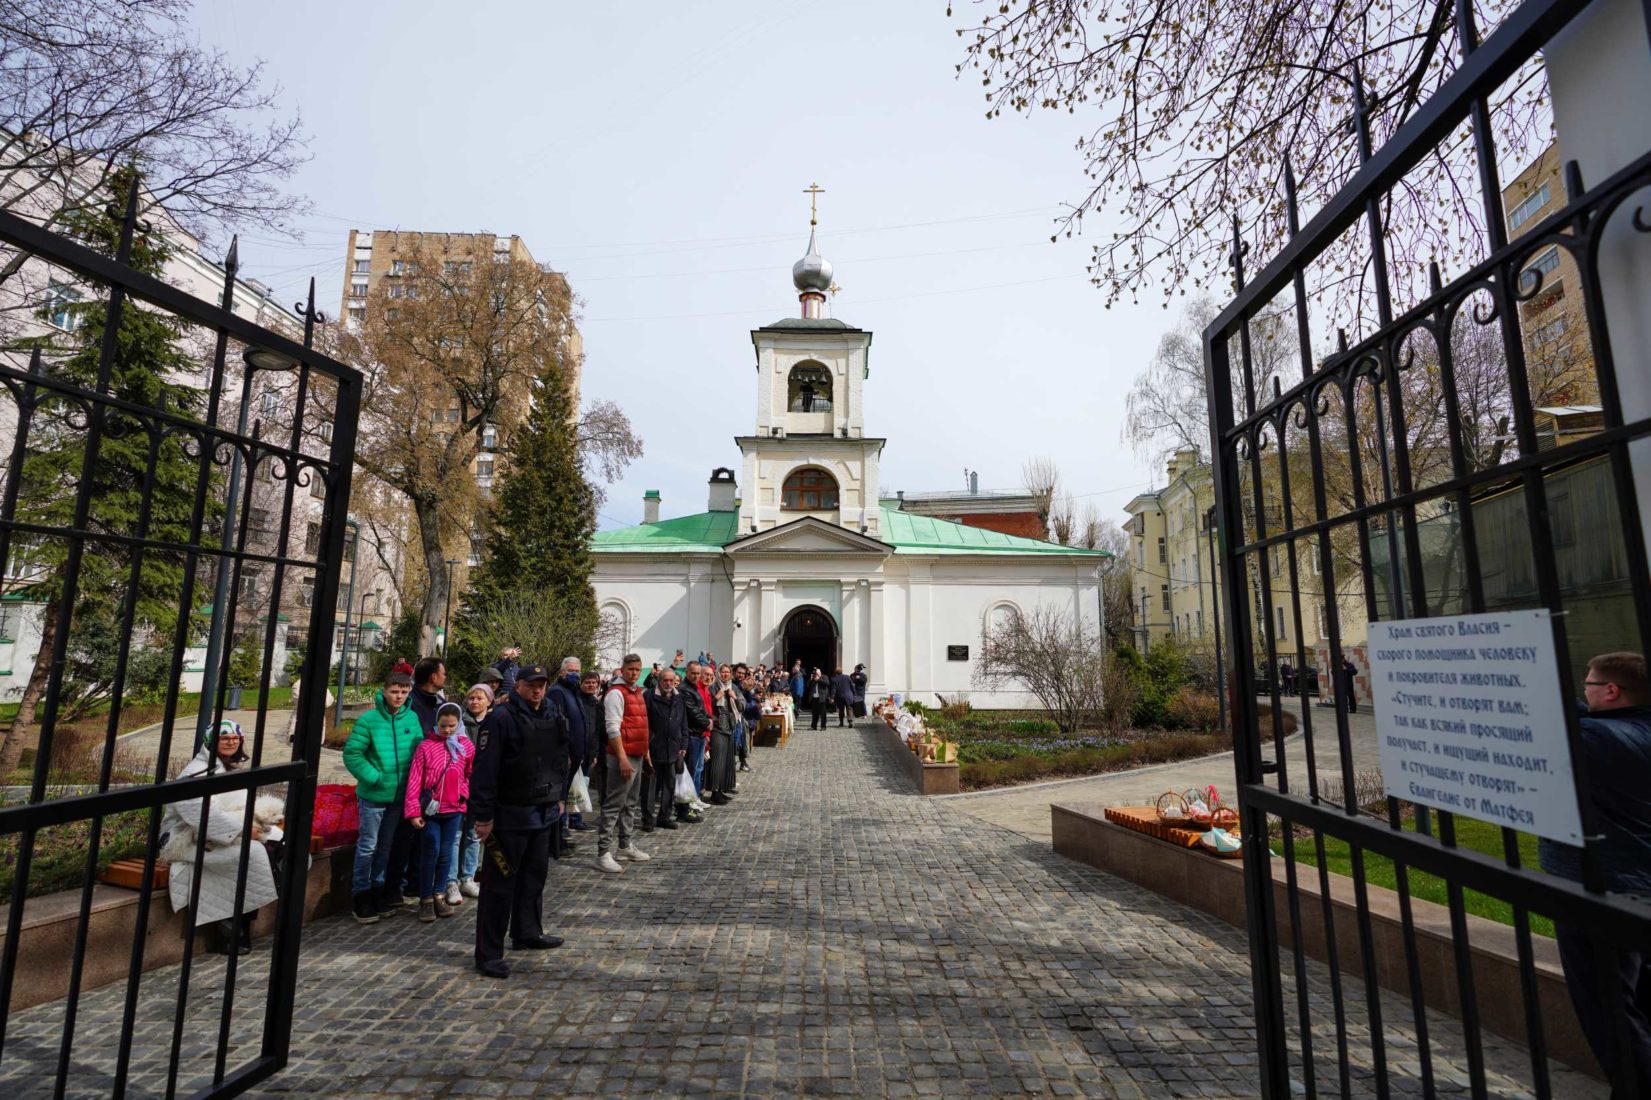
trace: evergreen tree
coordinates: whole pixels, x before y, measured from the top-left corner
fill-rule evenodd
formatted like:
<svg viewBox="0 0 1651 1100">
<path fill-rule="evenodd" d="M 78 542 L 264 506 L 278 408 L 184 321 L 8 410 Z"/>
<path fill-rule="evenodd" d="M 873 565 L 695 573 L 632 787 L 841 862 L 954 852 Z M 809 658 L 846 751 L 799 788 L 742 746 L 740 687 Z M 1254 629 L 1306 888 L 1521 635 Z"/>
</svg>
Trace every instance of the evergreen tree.
<svg viewBox="0 0 1651 1100">
<path fill-rule="evenodd" d="M 91 506 L 85 530 L 95 534 L 137 535 L 146 505 L 148 538 L 186 545 L 196 533 L 190 527 L 200 463 L 176 428 L 154 424 L 142 415 L 106 409 L 97 458 L 91 469 Z M 112 398 L 198 422 L 202 417 L 206 399 L 199 386 L 187 384 L 199 371 L 195 359 L 180 346 L 184 328 L 176 318 L 128 299 L 121 313 L 105 392 Z M 50 390 L 40 389 L 22 469 L 17 519 L 62 530 L 74 526 L 76 502 L 88 440 L 88 410 Z M 114 662 L 79 660 L 77 654 L 96 639 L 120 635 L 135 551 L 119 544 L 91 539 L 84 545 L 71 624 L 70 669 L 106 667 L 112 679 Z M 0 774 L 8 773 L 38 736 L 36 711 L 46 687 L 67 575 L 68 541 L 40 538 L 15 550 L 35 568 L 32 598 L 43 602 L 43 638 L 14 726 L 0 751 Z M 41 315 L 56 311 L 69 316 L 68 331 L 29 341 L 41 350 L 43 374 L 88 390 L 97 390 L 101 351 L 109 320 L 107 295 L 101 288 L 86 300 L 46 306 Z M 134 596 L 133 633 L 169 647 L 177 621 L 184 576 L 184 555 L 151 549 L 142 552 Z M 127 168 L 112 175 L 107 206 L 95 202 L 66 217 L 66 231 L 89 247 L 114 257 L 121 225 L 114 212 L 124 210 L 129 189 L 141 185 L 137 173 Z M 160 275 L 169 250 L 150 224 L 141 221 L 135 229 L 129 264 L 138 273 Z M 106 697 L 109 685 L 71 684 L 62 701 Z M 219 512 L 216 494 L 208 491 L 208 521 Z"/>
<path fill-rule="evenodd" d="M 463 658 L 483 663 L 499 648 L 528 640 L 500 636 L 489 610 L 506 607 L 526 595 L 542 601 L 547 614 L 558 618 L 558 636 L 578 639 L 578 651 L 589 661 L 599 620 L 592 585 L 590 543 L 596 527 L 596 494 L 583 469 L 576 432 L 576 416 L 566 372 L 558 367 L 545 372 L 534 382 L 529 415 L 512 435 L 484 539 L 482 565 L 474 572 L 454 641 L 464 647 Z M 528 659 L 550 662 L 568 654 L 528 653 Z"/>
</svg>

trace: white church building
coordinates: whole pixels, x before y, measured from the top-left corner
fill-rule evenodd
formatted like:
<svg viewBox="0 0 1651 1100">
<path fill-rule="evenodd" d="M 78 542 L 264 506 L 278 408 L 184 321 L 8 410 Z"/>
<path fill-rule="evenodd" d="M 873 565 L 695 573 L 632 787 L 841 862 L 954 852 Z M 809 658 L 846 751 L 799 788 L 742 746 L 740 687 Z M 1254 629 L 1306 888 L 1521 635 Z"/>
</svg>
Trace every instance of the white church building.
<svg viewBox="0 0 1651 1100">
<path fill-rule="evenodd" d="M 1018 609 L 1054 606 L 1095 632 L 1100 614 L 1098 567 L 1107 555 L 907 512 L 879 492 L 879 464 L 886 440 L 865 435 L 864 416 L 872 333 L 824 315 L 833 273 L 811 233 L 807 255 L 792 270 L 802 314 L 754 330 L 756 416 L 752 433 L 734 438 L 741 454 L 739 482 L 728 466 L 712 471 L 704 512 L 661 519 L 659 493 L 645 494 L 645 523 L 595 535 L 593 582 L 600 611 L 620 628 L 604 665 L 633 650 L 647 663 L 708 650 L 719 662 L 792 663 L 833 671 L 865 664 L 871 697 L 897 692 L 935 706 L 938 696 L 965 693 L 976 706 L 1017 707 L 1036 704 L 1021 691 L 985 692 L 972 681 L 985 627 Z"/>
</svg>

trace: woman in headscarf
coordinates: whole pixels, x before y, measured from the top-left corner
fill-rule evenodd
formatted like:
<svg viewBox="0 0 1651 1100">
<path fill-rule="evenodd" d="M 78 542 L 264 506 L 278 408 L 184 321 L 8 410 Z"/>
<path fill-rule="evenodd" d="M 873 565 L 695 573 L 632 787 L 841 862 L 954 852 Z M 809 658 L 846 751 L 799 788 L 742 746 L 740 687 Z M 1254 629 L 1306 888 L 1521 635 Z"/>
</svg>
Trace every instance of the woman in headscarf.
<svg viewBox="0 0 1651 1100">
<path fill-rule="evenodd" d="M 205 847 L 199 861 L 199 892 L 193 917 L 195 927 L 215 922 L 222 936 L 223 951 L 250 952 L 250 927 L 258 909 L 277 899 L 275 876 L 263 841 L 279 841 L 282 833 L 275 823 L 283 817 L 283 800 L 270 795 L 256 797 L 246 852 L 245 886 L 239 913 L 235 910 L 248 791 L 235 790 L 206 799 L 167 804 L 161 825 L 169 836 L 160 856 L 170 863 L 168 889 L 174 912 L 188 908 L 196 873 L 203 805 L 205 809 Z M 241 769 L 248 762 L 241 725 L 228 719 L 221 722 L 193 759 L 178 773 L 177 780 Z"/>
<path fill-rule="evenodd" d="M 727 804 L 736 788 L 736 762 L 735 751 L 736 731 L 743 717 L 744 702 L 743 697 L 734 683 L 732 666 L 724 665 L 717 671 L 718 678 L 712 688 L 713 701 L 711 754 L 704 781 L 711 794 L 708 801 L 717 805 Z"/>
</svg>

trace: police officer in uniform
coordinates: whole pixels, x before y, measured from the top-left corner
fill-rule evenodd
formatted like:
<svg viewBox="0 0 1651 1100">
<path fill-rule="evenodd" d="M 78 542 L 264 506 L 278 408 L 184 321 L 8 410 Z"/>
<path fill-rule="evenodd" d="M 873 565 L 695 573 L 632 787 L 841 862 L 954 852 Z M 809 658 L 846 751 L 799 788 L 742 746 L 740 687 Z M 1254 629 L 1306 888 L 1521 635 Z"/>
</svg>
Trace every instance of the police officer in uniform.
<svg viewBox="0 0 1651 1100">
<path fill-rule="evenodd" d="M 487 977 L 506 978 L 511 971 L 503 956 L 507 930 L 515 950 L 541 950 L 562 946 L 562 937 L 545 935 L 542 926 L 542 897 L 548 871 L 553 828 L 558 828 L 563 806 L 561 801 L 571 766 L 565 716 L 545 700 L 549 675 L 541 664 L 523 667 L 506 702 L 489 713 L 481 724 L 469 803 L 477 837 L 483 842 L 475 959 L 478 970 Z"/>
</svg>

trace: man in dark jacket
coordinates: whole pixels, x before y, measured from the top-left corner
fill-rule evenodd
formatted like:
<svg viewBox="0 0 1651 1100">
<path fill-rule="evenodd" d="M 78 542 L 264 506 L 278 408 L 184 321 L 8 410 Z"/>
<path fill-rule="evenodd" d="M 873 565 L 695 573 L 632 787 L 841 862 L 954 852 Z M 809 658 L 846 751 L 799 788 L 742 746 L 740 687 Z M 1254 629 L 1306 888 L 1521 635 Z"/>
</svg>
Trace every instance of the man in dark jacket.
<svg viewBox="0 0 1651 1100">
<path fill-rule="evenodd" d="M 851 678 L 838 666 L 832 676 L 830 686 L 831 698 L 836 710 L 839 728 L 850 726 L 855 691 Z"/>
<path fill-rule="evenodd" d="M 481 724 L 469 804 L 477 835 L 484 845 L 477 921 L 476 966 L 486 977 L 507 978 L 510 970 L 503 957 L 505 934 L 510 932 L 515 950 L 560 947 L 563 938 L 543 934 L 542 895 L 548 871 L 552 829 L 558 827 L 570 763 L 566 721 L 561 712 L 544 701 L 549 675 L 541 665 L 522 667 L 508 705 L 490 712 Z"/>
<path fill-rule="evenodd" d="M 1580 720 L 1581 762 L 1589 782 L 1590 811 L 1599 831 L 1598 856 L 1606 891 L 1651 897 L 1651 684 L 1644 655 L 1636 653 L 1607 653 L 1591 658 L 1583 684 L 1587 715 Z M 1640 1087 L 1651 1087 L 1651 945 L 1635 945 L 1617 950 L 1611 973 L 1601 974 L 1596 945 L 1585 930 L 1555 922 L 1555 939 L 1578 1021 L 1601 1067 L 1610 1077 L 1622 1061 L 1612 1037 L 1608 999 L 1622 1002 L 1629 1033 L 1628 1061 L 1635 1069 Z M 1575 881 L 1582 881 L 1582 849 L 1544 838 L 1539 843 L 1539 860 L 1544 871 Z"/>
<path fill-rule="evenodd" d="M 445 664 L 440 658 L 425 657 L 416 664 L 413 676 L 414 687 L 408 698 L 408 704 L 418 719 L 421 735 L 436 727 L 436 711 L 447 701 L 443 690 L 447 679 Z"/>
<path fill-rule="evenodd" d="M 566 657 L 561 664 L 559 677 L 549 688 L 546 698 L 548 703 L 560 711 L 567 724 L 568 732 L 569 754 L 573 763 L 568 772 L 568 782 L 572 781 L 573 771 L 583 766 L 590 755 L 589 743 L 592 733 L 583 704 L 581 686 L 582 681 L 581 660 L 576 657 Z M 573 848 L 568 836 L 573 820 L 579 814 L 565 814 L 560 829 L 560 844 L 567 849 Z"/>
<path fill-rule="evenodd" d="M 673 669 L 663 669 L 657 676 L 653 687 L 645 692 L 650 731 L 649 754 L 656 781 L 651 801 L 644 801 L 642 808 L 644 815 L 653 817 L 657 828 L 670 829 L 678 828 L 672 814 L 675 778 L 686 754 L 686 698 L 679 688 L 679 679 Z"/>
</svg>

